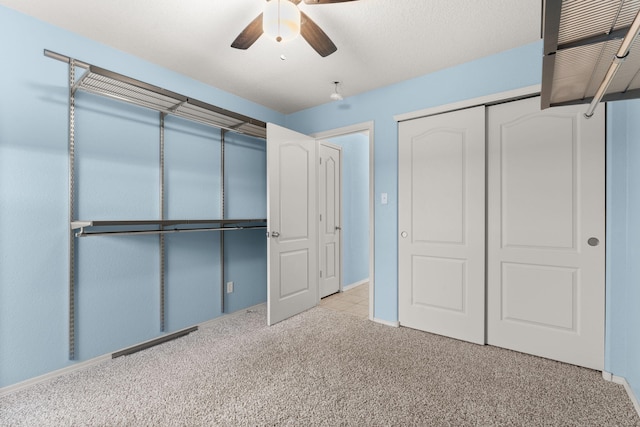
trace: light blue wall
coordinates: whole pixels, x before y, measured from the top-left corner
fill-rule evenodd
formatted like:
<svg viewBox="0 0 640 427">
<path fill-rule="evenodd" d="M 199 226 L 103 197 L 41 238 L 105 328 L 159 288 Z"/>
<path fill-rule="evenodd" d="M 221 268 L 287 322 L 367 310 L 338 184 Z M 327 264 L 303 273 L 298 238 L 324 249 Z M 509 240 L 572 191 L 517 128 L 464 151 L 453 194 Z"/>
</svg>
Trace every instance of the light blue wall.
<svg viewBox="0 0 640 427">
<path fill-rule="evenodd" d="M 287 116 L 287 126 L 304 133 L 317 133 L 371 120 L 375 121 L 374 143 L 375 147 L 375 298 L 374 317 L 390 321 L 397 321 L 397 126 L 393 119 L 394 115 L 540 83 L 541 69 L 541 43 L 538 42 L 485 58 L 384 88 L 348 98 L 341 102 L 330 103 Z M 640 208 L 640 101 L 610 103 L 607 119 L 607 301 L 605 369 L 628 380 L 636 396 L 640 396 L 640 319 L 638 304 L 640 298 L 640 244 Z M 389 205 L 380 205 L 380 195 L 383 191 L 389 193 Z"/>
<path fill-rule="evenodd" d="M 461 65 L 355 96 L 348 97 L 343 101 L 330 103 L 296 113 L 287 116 L 287 126 L 302 133 L 311 134 L 374 120 L 375 180 L 375 297 L 374 317 L 391 322 L 398 320 L 397 303 L 397 124 L 393 119 L 395 115 L 540 83 L 541 73 L 542 44 L 538 42 Z M 388 205 L 380 205 L 380 193 L 388 193 Z"/>
<path fill-rule="evenodd" d="M 640 241 L 640 100 L 609 103 L 608 108 L 607 137 L 608 141 L 607 154 L 607 278 L 606 369 L 616 375 L 625 377 L 634 391 L 636 397 L 640 398 L 640 321 Z"/>
<path fill-rule="evenodd" d="M 284 115 L 155 65 L 0 6 L 0 55 L 3 59 L 0 106 L 0 388 L 76 363 L 68 360 L 68 123 L 68 65 L 43 56 L 45 48 L 262 120 L 284 124 Z M 76 127 L 77 149 L 77 217 L 87 219 L 153 219 L 159 217 L 159 116 L 156 112 L 82 93 L 77 96 Z M 159 236 L 114 236 L 77 239 L 77 360 L 81 361 L 159 336 Z M 220 146 L 219 131 L 175 118 L 166 119 L 166 217 L 220 218 Z M 219 233 L 168 234 L 166 258 L 167 329 L 171 331 L 221 315 Z M 238 292 L 227 295 L 228 311 L 265 301 L 266 247 L 262 230 L 226 239 L 229 255 L 225 265 L 229 280 L 236 280 Z M 230 147 L 227 168 L 232 192 L 242 187 L 242 196 L 228 198 L 229 214 L 264 218 L 266 210 L 264 149 L 256 148 L 257 142 Z"/>
<path fill-rule="evenodd" d="M 256 175 L 266 177 L 266 145 L 264 140 L 234 133 L 227 133 L 225 137 L 225 162 L 230 166 L 225 169 L 225 216 L 229 218 L 266 218 L 266 180 L 255 180 Z"/>
<path fill-rule="evenodd" d="M 50 49 L 249 116 L 287 126 L 305 133 L 315 133 L 373 120 L 375 124 L 375 318 L 397 321 L 397 127 L 394 115 L 539 83 L 541 71 L 541 43 L 536 43 L 284 117 L 278 113 L 131 56 L 0 7 L 0 55 L 3 59 L 0 106 L 0 387 L 70 365 L 67 356 L 67 66 L 42 55 L 43 49 Z M 607 251 L 607 307 L 606 370 L 626 378 L 640 397 L 640 312 L 637 308 L 640 297 L 640 245 L 640 159 L 640 101 L 611 103 L 608 114 Z M 79 244 L 78 335 L 80 360 L 158 335 L 158 275 L 157 236 L 80 239 Z M 157 214 L 155 130 L 155 116 L 141 109 L 121 105 L 81 96 L 78 129 L 83 139 L 79 171 L 85 177 L 78 189 L 80 215 L 144 217 Z M 193 233 L 168 239 L 168 327 L 174 329 L 219 314 L 219 280 L 213 286 L 205 280 L 219 275 L 216 237 Z M 219 208 L 219 193 L 212 191 L 210 199 L 200 200 L 190 165 L 209 187 L 217 185 L 216 153 L 202 141 L 207 131 L 193 125 L 184 137 L 203 156 L 183 156 L 172 145 L 178 129 L 169 142 L 170 163 L 175 169 L 168 179 L 169 215 L 208 213 Z M 227 279 L 240 284 L 238 294 L 226 295 L 229 310 L 246 305 L 265 300 L 264 284 L 265 255 L 261 229 L 226 239 L 225 249 L 228 253 Z M 229 198 L 227 215 L 264 216 L 264 183 L 248 182 L 235 175 L 226 182 L 230 188 L 248 188 L 238 199 Z M 257 148 L 248 146 L 244 157 L 230 144 L 228 161 L 248 171 L 265 161 Z M 389 193 L 389 205 L 380 205 L 379 194 Z M 108 123 L 106 135 L 95 131 Z M 195 189 L 193 194 L 176 191 L 183 188 Z"/>
<path fill-rule="evenodd" d="M 201 218 L 221 218 L 221 178 L 220 171 L 221 165 L 220 130 L 168 115 L 165 119 L 165 219 Z M 167 330 L 173 331 L 205 321 L 221 314 L 220 233 L 189 233 L 185 234 L 169 234 L 165 236 L 166 257 L 165 296 L 166 300 L 165 313 Z M 152 174 L 155 178 L 152 193 L 158 194 L 158 175 Z M 158 248 L 148 251 L 158 254 Z M 153 151 L 158 152 L 157 140 Z M 127 158 L 120 155 L 120 163 Z M 159 288 L 156 281 L 152 286 Z"/>
<path fill-rule="evenodd" d="M 244 218 L 253 219 L 266 218 L 266 179 L 260 180 L 254 178 L 258 176 L 266 177 L 266 146 L 264 140 L 227 132 L 225 139 L 225 163 L 230 166 L 225 169 L 225 217 L 230 218 Z M 239 232 L 225 232 L 225 282 L 234 281 L 234 292 L 225 294 L 225 312 L 229 313 L 267 301 L 267 249 L 266 230 L 259 229 Z M 265 272 L 258 276 L 256 272 Z"/>
<path fill-rule="evenodd" d="M 361 132 L 328 139 L 328 142 L 342 147 L 342 265 L 342 285 L 347 286 L 369 279 L 369 137 Z"/>
</svg>

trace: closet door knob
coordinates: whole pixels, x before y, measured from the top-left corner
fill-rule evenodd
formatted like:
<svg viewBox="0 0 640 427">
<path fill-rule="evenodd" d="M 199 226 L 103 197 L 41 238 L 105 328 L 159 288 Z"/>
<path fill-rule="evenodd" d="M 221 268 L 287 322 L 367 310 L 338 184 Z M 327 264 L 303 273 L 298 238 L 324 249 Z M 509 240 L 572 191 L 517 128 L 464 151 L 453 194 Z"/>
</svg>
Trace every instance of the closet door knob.
<svg viewBox="0 0 640 427">
<path fill-rule="evenodd" d="M 340 226 L 335 226 L 335 230 L 339 230 L 337 231 L 341 230 L 341 227 Z"/>
<path fill-rule="evenodd" d="M 589 246 L 598 246 L 599 242 L 599 239 L 594 237 L 590 237 L 587 242 Z"/>
<path fill-rule="evenodd" d="M 273 231 L 271 234 L 272 237 L 276 238 L 280 236 L 280 233 L 276 231 Z"/>
<path fill-rule="evenodd" d="M 401 234 L 402 237 L 405 238 L 409 235 L 408 234 L 406 231 L 403 231 Z"/>
</svg>

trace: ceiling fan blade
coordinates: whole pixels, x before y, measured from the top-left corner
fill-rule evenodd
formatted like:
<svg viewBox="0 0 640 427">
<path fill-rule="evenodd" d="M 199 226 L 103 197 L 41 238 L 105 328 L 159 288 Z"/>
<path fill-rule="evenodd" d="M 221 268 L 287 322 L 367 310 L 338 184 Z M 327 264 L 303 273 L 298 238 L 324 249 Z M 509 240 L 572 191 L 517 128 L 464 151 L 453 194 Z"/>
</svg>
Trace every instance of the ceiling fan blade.
<svg viewBox="0 0 640 427">
<path fill-rule="evenodd" d="M 315 50 L 323 57 L 325 57 L 335 52 L 337 48 L 323 30 L 303 12 L 301 10 L 301 35 L 311 46 Z"/>
<path fill-rule="evenodd" d="M 238 49 L 248 49 L 263 33 L 263 14 L 261 13 L 238 35 L 231 45 L 231 47 Z"/>
<path fill-rule="evenodd" d="M 309 4 L 324 4 L 339 3 L 353 1 L 358 1 L 356 0 L 304 0 L 304 3 Z"/>
</svg>

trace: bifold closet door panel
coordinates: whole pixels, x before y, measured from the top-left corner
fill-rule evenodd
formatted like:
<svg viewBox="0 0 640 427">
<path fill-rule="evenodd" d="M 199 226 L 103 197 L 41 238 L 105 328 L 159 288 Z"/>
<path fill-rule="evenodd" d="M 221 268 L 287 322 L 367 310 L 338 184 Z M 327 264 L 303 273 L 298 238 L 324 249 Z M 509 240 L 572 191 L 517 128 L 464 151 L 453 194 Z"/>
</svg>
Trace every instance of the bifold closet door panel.
<svg viewBox="0 0 640 427">
<path fill-rule="evenodd" d="M 485 108 L 482 106 L 399 123 L 399 318 L 401 325 L 481 344 L 485 343 Z"/>
<path fill-rule="evenodd" d="M 585 106 L 555 108 L 539 111 L 539 97 L 488 107 L 488 308 L 487 343 L 494 345 L 600 370 L 604 368 L 604 277 L 605 271 L 604 108 L 599 108 L 592 119 L 584 119 Z"/>
</svg>

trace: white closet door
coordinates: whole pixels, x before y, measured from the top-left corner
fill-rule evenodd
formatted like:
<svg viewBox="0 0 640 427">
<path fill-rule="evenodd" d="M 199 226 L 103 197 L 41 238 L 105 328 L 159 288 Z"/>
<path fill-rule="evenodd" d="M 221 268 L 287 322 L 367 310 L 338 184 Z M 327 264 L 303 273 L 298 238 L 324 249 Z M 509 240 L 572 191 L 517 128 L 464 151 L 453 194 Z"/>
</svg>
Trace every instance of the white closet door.
<svg viewBox="0 0 640 427">
<path fill-rule="evenodd" d="M 539 97 L 488 107 L 488 322 L 487 343 L 494 345 L 600 370 L 603 369 L 604 349 L 605 200 L 604 195 L 604 108 L 598 108 L 594 118 L 584 119 L 585 106 L 555 108 L 539 111 Z"/>
<path fill-rule="evenodd" d="M 485 122 L 484 106 L 399 123 L 399 318 L 401 325 L 482 344 L 485 340 Z"/>
<path fill-rule="evenodd" d="M 318 301 L 318 268 L 317 253 L 318 249 L 317 226 L 317 156 L 315 139 L 299 133 L 268 123 L 267 128 L 267 215 L 269 233 L 267 314 L 269 326 L 315 306 Z"/>
</svg>

